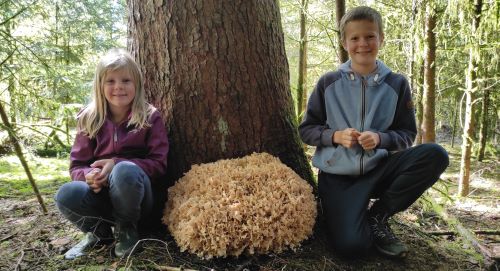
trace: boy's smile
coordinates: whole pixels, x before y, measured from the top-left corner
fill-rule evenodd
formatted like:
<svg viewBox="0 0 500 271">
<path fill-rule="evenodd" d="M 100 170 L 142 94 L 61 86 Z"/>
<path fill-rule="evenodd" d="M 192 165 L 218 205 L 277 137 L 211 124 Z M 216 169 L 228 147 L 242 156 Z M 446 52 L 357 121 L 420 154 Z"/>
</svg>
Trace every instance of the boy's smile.
<svg viewBox="0 0 500 271">
<path fill-rule="evenodd" d="M 347 23 L 345 27 L 345 39 L 342 43 L 344 48 L 349 54 L 351 61 L 351 68 L 356 72 L 365 75 L 373 72 L 376 68 L 376 61 L 379 49 L 383 41 L 383 37 L 380 32 L 376 23 L 365 20 L 359 20 L 357 21 L 352 21 Z"/>
</svg>

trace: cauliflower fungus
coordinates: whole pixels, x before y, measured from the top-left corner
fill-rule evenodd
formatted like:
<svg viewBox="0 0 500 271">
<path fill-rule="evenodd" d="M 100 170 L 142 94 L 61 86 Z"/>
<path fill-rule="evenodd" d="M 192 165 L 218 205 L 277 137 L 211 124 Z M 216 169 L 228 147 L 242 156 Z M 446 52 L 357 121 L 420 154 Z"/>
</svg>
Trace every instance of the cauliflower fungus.
<svg viewBox="0 0 500 271">
<path fill-rule="evenodd" d="M 204 258 L 237 256 L 243 253 L 260 254 L 271 252 L 280 252 L 288 247 L 294 249 L 305 239 L 311 235 L 317 212 L 312 187 L 278 159 L 266 153 L 253 154 L 239 159 L 222 160 L 207 164 L 195 165 L 172 187 L 168 189 L 168 199 L 163 219 L 182 251 L 188 251 Z"/>
</svg>

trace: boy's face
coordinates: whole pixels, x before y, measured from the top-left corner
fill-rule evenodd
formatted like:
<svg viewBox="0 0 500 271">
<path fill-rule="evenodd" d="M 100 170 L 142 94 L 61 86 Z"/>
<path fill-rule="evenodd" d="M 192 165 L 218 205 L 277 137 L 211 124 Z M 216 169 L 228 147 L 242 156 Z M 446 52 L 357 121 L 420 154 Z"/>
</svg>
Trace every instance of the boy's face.
<svg viewBox="0 0 500 271">
<path fill-rule="evenodd" d="M 349 54 L 351 61 L 351 68 L 355 71 L 362 74 L 367 74 L 376 69 L 376 61 L 379 49 L 380 48 L 384 38 L 381 34 L 376 23 L 365 20 L 354 21 L 348 22 L 345 27 L 345 39 L 342 43 L 344 48 Z"/>
</svg>

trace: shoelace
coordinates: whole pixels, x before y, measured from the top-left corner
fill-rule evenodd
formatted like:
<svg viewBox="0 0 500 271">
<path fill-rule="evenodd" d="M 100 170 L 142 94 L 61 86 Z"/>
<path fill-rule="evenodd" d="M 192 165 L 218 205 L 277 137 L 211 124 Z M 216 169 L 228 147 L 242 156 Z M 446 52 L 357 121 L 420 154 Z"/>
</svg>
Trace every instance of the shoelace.
<svg viewBox="0 0 500 271">
<path fill-rule="evenodd" d="M 387 238 L 388 240 L 393 241 L 397 241 L 399 240 L 394 234 L 390 228 L 386 219 L 382 218 L 383 219 L 378 219 L 377 217 L 373 217 L 370 219 L 374 219 L 374 223 L 370 225 L 372 230 L 372 233 L 377 237 L 383 239 Z"/>
</svg>

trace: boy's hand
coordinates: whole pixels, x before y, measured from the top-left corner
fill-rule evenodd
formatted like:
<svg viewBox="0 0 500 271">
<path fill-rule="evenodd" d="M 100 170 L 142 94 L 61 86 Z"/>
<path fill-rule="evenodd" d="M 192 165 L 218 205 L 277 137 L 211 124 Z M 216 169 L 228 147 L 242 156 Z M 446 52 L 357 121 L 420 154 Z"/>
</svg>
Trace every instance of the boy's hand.
<svg viewBox="0 0 500 271">
<path fill-rule="evenodd" d="M 337 144 L 339 144 L 345 147 L 346 148 L 350 148 L 354 146 L 354 145 L 358 143 L 358 138 L 360 134 L 356 129 L 352 128 L 348 128 L 341 131 L 336 131 L 333 136 L 333 142 Z"/>
<path fill-rule="evenodd" d="M 360 134 L 358 138 L 358 142 L 362 147 L 365 150 L 371 150 L 376 148 L 380 142 L 380 138 L 378 133 L 373 132 L 369 131 L 365 131 Z"/>
</svg>

